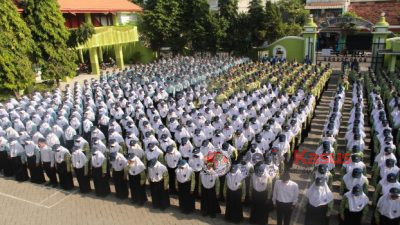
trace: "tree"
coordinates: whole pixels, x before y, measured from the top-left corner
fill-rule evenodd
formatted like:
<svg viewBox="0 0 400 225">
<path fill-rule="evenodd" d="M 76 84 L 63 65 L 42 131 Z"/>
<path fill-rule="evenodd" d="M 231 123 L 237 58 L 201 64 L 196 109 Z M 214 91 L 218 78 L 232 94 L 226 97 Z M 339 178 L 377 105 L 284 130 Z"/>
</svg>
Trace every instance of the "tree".
<svg viewBox="0 0 400 225">
<path fill-rule="evenodd" d="M 25 20 L 31 30 L 33 39 L 35 41 L 34 62 L 38 64 L 41 68 L 44 79 L 56 80 L 58 85 L 61 79 L 65 77 L 71 77 L 75 75 L 77 66 L 75 65 L 76 57 L 75 52 L 67 47 L 67 43 L 69 38 L 69 33 L 64 24 L 64 19 L 59 9 L 59 6 L 56 0 L 25 0 L 26 6 L 24 13 Z"/>
<path fill-rule="evenodd" d="M 143 19 L 143 31 L 149 40 L 151 47 L 157 51 L 160 51 L 161 47 L 169 45 L 175 37 L 180 36 L 179 34 L 181 29 L 180 20 L 180 3 L 176 0 L 158 0 L 155 6 L 154 10 L 149 10 L 144 14 Z"/>
<path fill-rule="evenodd" d="M 143 0 L 129 0 L 135 4 L 140 5 L 138 6 L 143 6 L 145 1 Z"/>
<path fill-rule="evenodd" d="M 301 0 L 282 0 L 277 3 L 281 14 L 282 15 L 281 17 L 283 21 L 283 35 L 286 36 L 296 36 L 300 34 L 304 25 L 306 21 L 309 16 L 309 11 L 304 8 L 304 2 Z"/>
<path fill-rule="evenodd" d="M 146 0 L 144 4 L 145 11 L 146 10 L 154 10 L 158 1 L 159 0 Z"/>
<path fill-rule="evenodd" d="M 230 51 L 234 50 L 235 44 L 234 38 L 234 34 L 237 28 L 238 20 L 238 0 L 220 0 L 218 1 L 219 7 L 219 16 L 220 16 L 219 20 L 221 32 L 222 30 L 226 34 L 222 35 L 221 46 L 224 50 Z"/>
<path fill-rule="evenodd" d="M 227 40 L 227 35 L 226 31 L 228 26 L 227 20 L 223 19 L 225 18 L 220 18 L 218 14 L 216 13 L 209 13 L 207 20 L 208 20 L 207 27 L 208 32 L 209 30 L 207 37 L 207 50 L 213 53 L 216 53 L 217 51 L 222 49 L 222 43 Z"/>
<path fill-rule="evenodd" d="M 253 46 L 260 46 L 265 40 L 267 32 L 266 29 L 267 26 L 266 15 L 260 0 L 251 0 L 249 7 L 248 14 L 248 23 L 250 31 L 251 37 L 251 42 Z"/>
<path fill-rule="evenodd" d="M 215 46 L 217 41 L 216 37 L 221 34 L 220 33 L 218 22 L 216 18 L 211 14 L 209 9 L 210 7 L 206 0 L 181 0 L 182 9 L 182 13 L 181 22 L 183 30 L 183 38 L 187 41 L 189 49 L 196 51 L 207 51 L 211 49 L 210 45 L 211 46 Z M 215 30 L 212 32 L 218 32 L 219 34 L 213 33 L 209 30 Z M 209 42 L 212 41 L 212 43 Z"/>
<path fill-rule="evenodd" d="M 244 13 L 240 13 L 238 16 L 236 27 L 232 36 L 232 37 L 234 41 L 234 51 L 240 54 L 244 54 L 248 53 L 251 49 L 251 35 L 253 35 L 249 32 L 251 31 L 249 23 L 249 15 Z"/>
<path fill-rule="evenodd" d="M 13 92 L 18 98 L 19 94 L 18 91 L 23 90 L 34 83 L 35 77 L 30 58 L 32 51 L 33 40 L 29 29 L 24 22 L 17 11 L 17 9 L 12 0 L 2 0 L 0 3 L 0 49 L 0 87 L 3 91 L 6 89 Z"/>
<path fill-rule="evenodd" d="M 282 0 L 277 3 L 279 8 L 282 15 L 282 18 L 284 23 L 293 24 L 298 24 L 301 26 L 303 26 L 307 20 L 309 16 L 309 10 L 306 10 L 304 6 L 305 6 L 304 1 L 300 0 Z"/>
<path fill-rule="evenodd" d="M 95 33 L 95 30 L 93 25 L 89 23 L 83 23 L 80 27 L 76 29 L 72 29 L 69 31 L 70 33 L 67 45 L 69 46 L 67 47 L 73 48 L 77 47 L 80 44 L 82 44 L 89 40 Z"/>
<path fill-rule="evenodd" d="M 283 36 L 282 21 L 281 15 L 279 9 L 276 4 L 274 4 L 269 1 L 267 1 L 265 11 L 267 24 L 266 22 L 266 40 L 270 42 L 272 42 Z"/>
</svg>

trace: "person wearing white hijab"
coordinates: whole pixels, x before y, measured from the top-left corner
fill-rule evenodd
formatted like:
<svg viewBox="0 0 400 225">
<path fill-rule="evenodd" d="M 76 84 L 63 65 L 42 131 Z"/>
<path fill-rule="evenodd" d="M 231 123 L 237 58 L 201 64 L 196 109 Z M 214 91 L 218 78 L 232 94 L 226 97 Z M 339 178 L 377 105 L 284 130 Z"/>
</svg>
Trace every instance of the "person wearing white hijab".
<svg viewBox="0 0 400 225">
<path fill-rule="evenodd" d="M 356 184 L 351 191 L 346 192 L 343 196 L 340 207 L 340 225 L 360 225 L 362 220 L 366 215 L 368 211 L 368 205 L 369 199 L 363 191 L 362 185 Z"/>
<path fill-rule="evenodd" d="M 376 224 L 383 225 L 398 225 L 400 222 L 400 189 L 398 188 L 391 188 L 389 192 L 385 194 L 379 199 L 376 210 L 375 211 L 375 218 Z"/>
<path fill-rule="evenodd" d="M 146 167 L 145 165 L 138 156 L 133 153 L 129 153 L 127 157 L 128 163 L 128 167 L 129 185 L 131 193 L 131 198 L 133 203 L 137 204 L 140 206 L 147 202 L 146 187 L 145 188 L 146 180 Z"/>
<path fill-rule="evenodd" d="M 304 225 L 314 225 L 329 224 L 329 218 L 331 210 L 333 206 L 333 194 L 324 178 L 320 178 L 318 177 L 307 191 L 306 195 L 308 199 L 308 202 L 306 210 L 305 221 Z"/>
<path fill-rule="evenodd" d="M 400 188 L 400 183 L 398 180 L 398 174 L 396 173 L 389 173 L 385 178 L 381 179 L 377 185 L 375 187 L 375 191 L 373 195 L 372 204 L 374 207 L 376 204 L 378 199 L 383 195 L 389 192 L 390 189 L 395 187 L 396 188 Z"/>
</svg>

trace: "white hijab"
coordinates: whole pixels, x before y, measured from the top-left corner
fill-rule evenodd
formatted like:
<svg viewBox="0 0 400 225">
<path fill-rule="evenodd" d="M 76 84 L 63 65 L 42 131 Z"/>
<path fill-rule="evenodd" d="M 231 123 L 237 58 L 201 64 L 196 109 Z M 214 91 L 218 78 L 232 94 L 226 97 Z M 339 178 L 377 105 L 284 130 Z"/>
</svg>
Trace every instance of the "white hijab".
<svg viewBox="0 0 400 225">
<path fill-rule="evenodd" d="M 367 204 L 368 204 L 369 200 L 365 193 L 362 193 L 362 195 L 358 196 L 353 195 L 351 191 L 349 191 L 344 195 L 347 197 L 349 206 L 349 211 L 352 212 L 358 212 L 362 211 Z"/>
<path fill-rule="evenodd" d="M 326 182 L 321 186 L 316 186 L 314 182 L 308 190 L 306 194 L 307 198 L 308 196 L 309 202 L 310 204 L 315 207 L 326 205 L 332 201 L 333 199 L 333 195 Z"/>
</svg>

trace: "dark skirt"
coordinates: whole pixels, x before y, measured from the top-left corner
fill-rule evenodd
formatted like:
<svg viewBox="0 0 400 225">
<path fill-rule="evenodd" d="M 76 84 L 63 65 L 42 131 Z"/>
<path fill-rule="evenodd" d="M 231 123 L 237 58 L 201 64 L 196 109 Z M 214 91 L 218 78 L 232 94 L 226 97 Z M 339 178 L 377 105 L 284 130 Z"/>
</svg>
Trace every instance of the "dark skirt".
<svg viewBox="0 0 400 225">
<path fill-rule="evenodd" d="M 195 186 L 193 194 L 195 198 L 200 198 L 199 187 L 200 189 L 200 172 L 194 172 L 195 174 Z"/>
<path fill-rule="evenodd" d="M 191 192 L 191 181 L 189 180 L 188 182 L 182 183 L 178 182 L 178 189 L 179 207 L 181 211 L 181 212 L 187 214 L 193 212 L 195 208 L 195 199 L 192 193 Z"/>
<path fill-rule="evenodd" d="M 90 182 L 88 175 L 85 175 L 84 167 L 78 169 L 76 168 L 74 168 L 76 176 L 78 181 L 79 187 L 80 192 L 83 193 L 87 193 L 91 191 Z"/>
<path fill-rule="evenodd" d="M 129 175 L 129 183 L 131 195 L 132 202 L 139 205 L 143 205 L 147 200 L 146 192 L 145 187 L 145 183 L 143 186 L 141 183 L 141 175 L 139 174 L 135 175 Z"/>
<path fill-rule="evenodd" d="M 399 225 L 400 223 L 400 216 L 399 218 L 391 219 L 385 216 L 381 215 L 380 216 L 380 225 Z"/>
<path fill-rule="evenodd" d="M 124 178 L 124 171 L 117 171 L 113 170 L 112 176 L 115 188 L 117 198 L 122 199 L 124 199 L 128 197 L 129 193 L 127 181 Z"/>
<path fill-rule="evenodd" d="M 56 171 L 54 167 L 51 167 L 51 162 L 44 162 L 42 163 L 43 167 L 43 168 L 46 174 L 50 180 L 50 182 L 55 188 L 58 184 L 57 178 L 56 174 Z"/>
<path fill-rule="evenodd" d="M 351 212 L 346 208 L 344 212 L 344 220 L 342 220 L 340 221 L 340 225 L 361 225 L 361 220 L 363 215 L 363 211 L 357 212 Z"/>
<path fill-rule="evenodd" d="M 315 207 L 311 205 L 308 202 L 307 206 L 305 218 L 305 225 L 316 225 L 327 224 L 329 223 L 329 219 L 326 215 L 326 214 L 328 210 L 328 206 L 326 205 Z"/>
<path fill-rule="evenodd" d="M 43 169 L 40 163 L 37 166 L 36 161 L 36 156 L 34 155 L 30 157 L 27 157 L 27 165 L 30 173 L 31 181 L 32 183 L 41 184 L 45 182 L 45 178 L 44 176 Z"/>
<path fill-rule="evenodd" d="M 261 225 L 268 224 L 268 219 L 270 208 L 270 204 L 269 206 L 267 198 L 268 196 L 267 191 L 265 191 L 259 192 L 253 189 L 252 191 L 251 206 L 250 219 L 250 223 L 255 224 L 259 224 Z"/>
<path fill-rule="evenodd" d="M 169 179 L 169 190 L 170 194 L 177 194 L 176 185 L 175 179 L 176 181 L 176 176 L 175 169 L 177 168 L 173 168 L 167 167 L 168 171 Z"/>
<path fill-rule="evenodd" d="M 72 149 L 74 145 L 74 140 L 66 140 L 65 142 L 65 146 L 64 147 L 69 150 L 70 154 L 72 151 Z"/>
<path fill-rule="evenodd" d="M 95 190 L 96 195 L 101 197 L 105 197 L 106 196 L 111 192 L 108 178 L 105 173 L 103 176 L 102 167 L 97 167 L 99 168 L 92 167 L 92 174 Z"/>
<path fill-rule="evenodd" d="M 226 194 L 226 208 L 225 217 L 227 221 L 238 223 L 236 222 L 241 222 L 243 219 L 243 215 L 242 196 L 242 190 L 241 188 L 237 189 L 239 190 L 233 191 L 228 188 L 227 187 Z"/>
<path fill-rule="evenodd" d="M 150 182 L 150 187 L 152 200 L 152 204 L 153 208 L 157 208 L 163 210 L 169 207 L 170 206 L 170 202 L 168 190 L 165 190 L 164 187 L 164 181 L 163 179 L 158 182 Z"/>
<path fill-rule="evenodd" d="M 91 132 L 89 131 L 90 132 L 85 133 L 87 132 L 83 132 L 82 138 L 83 137 L 90 145 L 91 143 Z"/>
<path fill-rule="evenodd" d="M 219 193 L 218 195 L 220 200 L 222 201 L 226 200 L 224 199 L 224 195 L 223 192 L 224 194 L 225 183 L 226 175 L 222 175 L 224 176 L 220 176 L 219 179 L 220 186 L 219 187 Z"/>
<path fill-rule="evenodd" d="M 7 151 L 0 151 L 0 171 L 3 170 L 4 172 L 4 176 L 9 177 L 13 176 L 14 174 L 13 165 L 11 160 L 12 159 L 8 157 Z"/>
<path fill-rule="evenodd" d="M 60 187 L 65 190 L 70 190 L 74 188 L 72 173 L 67 171 L 66 163 L 64 162 L 60 162 L 62 163 L 57 163 L 56 170 L 58 174 L 60 183 Z"/>
<path fill-rule="evenodd" d="M 27 167 L 26 162 L 24 165 L 21 160 L 21 156 L 11 157 L 15 177 L 15 180 L 21 182 L 29 180 L 28 171 L 27 172 Z"/>
<path fill-rule="evenodd" d="M 207 216 L 216 217 L 216 214 L 220 214 L 221 212 L 219 204 L 217 200 L 216 191 L 215 186 L 209 189 L 204 188 L 203 184 L 202 186 L 201 184 L 201 209 L 203 216 Z"/>
</svg>

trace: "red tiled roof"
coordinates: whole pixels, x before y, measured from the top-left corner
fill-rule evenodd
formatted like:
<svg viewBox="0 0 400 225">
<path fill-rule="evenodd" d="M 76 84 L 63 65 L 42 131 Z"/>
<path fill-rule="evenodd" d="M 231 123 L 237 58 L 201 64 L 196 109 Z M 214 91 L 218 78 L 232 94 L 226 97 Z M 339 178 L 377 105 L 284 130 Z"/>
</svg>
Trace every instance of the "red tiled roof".
<svg viewBox="0 0 400 225">
<path fill-rule="evenodd" d="M 141 12 L 143 8 L 127 0 L 57 0 L 60 6 L 61 12 L 66 13 L 103 13 L 124 12 Z M 22 12 L 22 8 L 17 10 Z"/>
<path fill-rule="evenodd" d="M 310 2 L 312 3 L 307 3 L 305 7 L 307 9 L 321 9 L 336 8 L 340 8 L 344 7 L 344 3 L 340 2 Z"/>
<path fill-rule="evenodd" d="M 138 12 L 142 11 L 142 8 L 135 4 L 127 0 L 58 0 L 60 5 L 60 9 L 62 12 L 77 13 L 83 13 L 96 12 L 100 13 L 117 12 Z"/>
<path fill-rule="evenodd" d="M 379 19 L 382 12 L 386 13 L 385 14 L 386 21 L 391 25 L 400 25 L 400 2 L 396 2 L 394 1 L 392 2 L 377 2 L 351 3 L 349 7 L 349 11 L 354 12 L 361 17 L 365 19 L 370 21 L 375 24 Z"/>
</svg>

